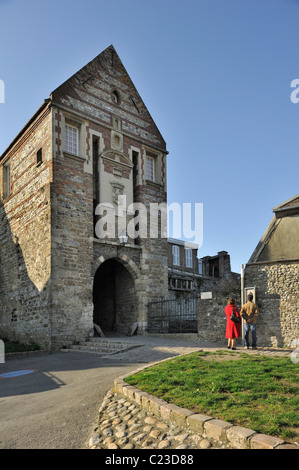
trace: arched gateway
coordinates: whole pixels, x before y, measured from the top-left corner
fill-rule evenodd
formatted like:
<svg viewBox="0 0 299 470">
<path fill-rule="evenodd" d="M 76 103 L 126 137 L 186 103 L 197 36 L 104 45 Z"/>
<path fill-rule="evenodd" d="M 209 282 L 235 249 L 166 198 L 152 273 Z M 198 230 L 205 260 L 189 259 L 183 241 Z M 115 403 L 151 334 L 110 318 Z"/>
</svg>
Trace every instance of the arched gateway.
<svg viewBox="0 0 299 470">
<path fill-rule="evenodd" d="M 93 319 L 94 323 L 100 326 L 104 333 L 115 332 L 127 334 L 132 324 L 138 320 L 138 301 L 135 286 L 135 273 L 129 265 L 121 259 L 113 258 L 102 262 L 95 272 L 93 286 L 93 302 L 94 308 Z"/>
</svg>

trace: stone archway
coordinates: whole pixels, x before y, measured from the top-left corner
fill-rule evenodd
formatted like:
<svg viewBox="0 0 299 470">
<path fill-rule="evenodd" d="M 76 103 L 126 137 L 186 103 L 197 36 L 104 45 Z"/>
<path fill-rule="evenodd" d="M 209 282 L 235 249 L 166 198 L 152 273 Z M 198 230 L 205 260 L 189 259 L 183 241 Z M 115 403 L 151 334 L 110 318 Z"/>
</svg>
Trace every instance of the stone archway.
<svg viewBox="0 0 299 470">
<path fill-rule="evenodd" d="M 101 262 L 94 275 L 93 292 L 93 296 L 94 312 L 93 317 L 95 324 L 99 325 L 104 333 L 118 332 L 124 334 L 128 333 L 131 325 L 137 321 L 138 313 L 138 305 L 135 287 L 134 271 L 127 269 L 126 265 L 120 260 L 116 258 L 112 258 Z"/>
</svg>

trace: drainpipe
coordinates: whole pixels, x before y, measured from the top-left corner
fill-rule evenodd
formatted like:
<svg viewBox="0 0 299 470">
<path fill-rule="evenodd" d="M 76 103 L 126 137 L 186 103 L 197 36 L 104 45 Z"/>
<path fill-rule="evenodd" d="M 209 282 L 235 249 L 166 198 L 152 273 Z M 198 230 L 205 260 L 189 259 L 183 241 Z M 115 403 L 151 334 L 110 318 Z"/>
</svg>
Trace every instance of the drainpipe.
<svg viewBox="0 0 299 470">
<path fill-rule="evenodd" d="M 245 301 L 244 303 L 244 266 L 242 263 L 241 268 L 241 306 L 244 305 Z M 242 318 L 241 322 L 242 321 L 242 344 L 244 347 L 244 322 Z"/>
</svg>

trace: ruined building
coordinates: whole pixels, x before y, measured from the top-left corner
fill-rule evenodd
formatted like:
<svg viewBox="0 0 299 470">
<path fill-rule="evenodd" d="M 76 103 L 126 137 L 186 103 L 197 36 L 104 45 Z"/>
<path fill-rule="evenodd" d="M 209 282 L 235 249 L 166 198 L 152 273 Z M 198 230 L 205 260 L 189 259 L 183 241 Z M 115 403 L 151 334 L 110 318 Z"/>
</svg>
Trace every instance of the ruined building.
<svg viewBox="0 0 299 470">
<path fill-rule="evenodd" d="M 15 340 L 37 342 L 41 347 L 55 349 L 86 338 L 96 322 L 104 331 L 126 332 L 135 321 L 141 334 L 147 327 L 147 305 L 149 301 L 168 298 L 167 240 L 159 230 L 156 237 L 127 235 L 127 225 L 137 213 L 130 209 L 132 203 L 142 203 L 148 210 L 151 203 L 166 203 L 166 144 L 114 48 L 110 46 L 98 56 L 52 92 L 0 157 L 1 216 L 0 237 L 0 336 Z M 100 225 L 101 237 L 95 229 L 109 211 L 114 213 L 117 230 L 108 236 L 107 223 Z M 159 212 L 155 223 L 158 228 L 162 218 Z"/>
</svg>

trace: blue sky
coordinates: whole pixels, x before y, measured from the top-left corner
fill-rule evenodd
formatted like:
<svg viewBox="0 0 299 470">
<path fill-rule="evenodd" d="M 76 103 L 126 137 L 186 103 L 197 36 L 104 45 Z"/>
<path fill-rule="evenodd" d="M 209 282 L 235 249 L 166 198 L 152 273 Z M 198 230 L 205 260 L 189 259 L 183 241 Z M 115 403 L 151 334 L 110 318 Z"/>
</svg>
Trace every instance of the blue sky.
<svg viewBox="0 0 299 470">
<path fill-rule="evenodd" d="M 203 243 L 198 256 L 214 255 L 221 250 L 229 251 L 233 271 L 240 272 L 240 265 L 247 262 L 273 215 L 272 208 L 299 193 L 299 105 L 291 102 L 291 81 L 299 78 L 299 0 L 115 0 L 111 2 L 99 0 L 0 0 L 0 79 L 5 83 L 5 103 L 0 103 L 0 154 L 4 151 L 12 140 L 52 91 L 111 44 L 113 44 L 140 94 L 167 143 L 168 155 L 168 203 L 203 203 Z"/>
</svg>

